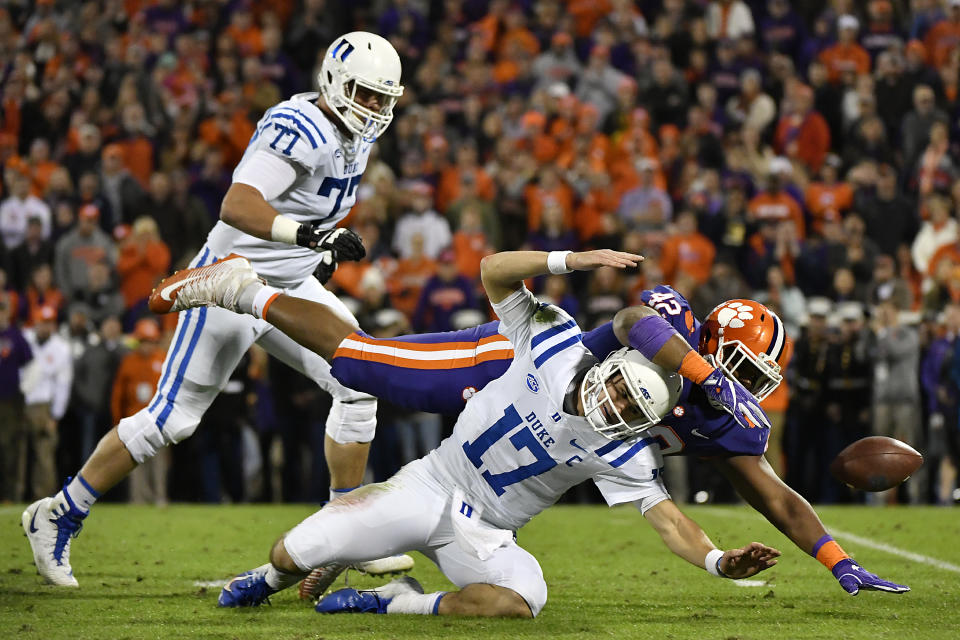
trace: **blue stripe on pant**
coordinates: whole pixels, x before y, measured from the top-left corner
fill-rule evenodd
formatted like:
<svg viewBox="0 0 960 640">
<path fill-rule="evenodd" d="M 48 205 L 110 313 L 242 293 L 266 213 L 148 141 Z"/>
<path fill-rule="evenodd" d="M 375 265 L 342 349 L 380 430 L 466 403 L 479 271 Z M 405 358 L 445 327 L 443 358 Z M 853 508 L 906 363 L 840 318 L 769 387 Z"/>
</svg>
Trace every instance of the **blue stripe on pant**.
<svg viewBox="0 0 960 640">
<path fill-rule="evenodd" d="M 194 351 L 205 321 L 207 309 L 202 307 L 198 310 L 190 309 L 186 311 L 178 328 L 177 335 L 172 352 L 168 354 L 165 364 L 165 369 L 154 400 L 147 410 L 152 414 L 160 406 L 164 399 L 164 390 L 184 342 L 184 338 L 190 331 L 189 326 L 194 311 L 198 311 L 198 320 L 194 328 L 185 353 L 170 388 L 166 393 L 166 403 L 156 419 L 157 428 L 161 430 L 173 408 L 173 404 L 182 382 L 187 367 Z M 204 266 L 210 255 L 209 249 L 205 249 L 195 267 Z"/>
</svg>

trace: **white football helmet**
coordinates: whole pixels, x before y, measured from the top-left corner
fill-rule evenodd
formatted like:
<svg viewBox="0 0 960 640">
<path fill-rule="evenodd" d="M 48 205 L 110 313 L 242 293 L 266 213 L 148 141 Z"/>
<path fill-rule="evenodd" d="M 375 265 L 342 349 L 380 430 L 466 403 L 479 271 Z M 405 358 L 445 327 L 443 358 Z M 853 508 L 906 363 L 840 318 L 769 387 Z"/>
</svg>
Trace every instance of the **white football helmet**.
<svg viewBox="0 0 960 640">
<path fill-rule="evenodd" d="M 373 33 L 359 31 L 349 33 L 335 39 L 325 54 L 318 77 L 319 88 L 332 110 L 348 129 L 365 142 L 372 142 L 386 130 L 393 118 L 393 107 L 403 92 L 403 87 L 400 83 L 401 73 L 401 61 L 394 47 L 384 38 Z M 379 111 L 372 110 L 354 101 L 358 87 L 377 93 L 382 97 Z"/>
<path fill-rule="evenodd" d="M 682 389 L 683 379 L 675 372 L 671 372 L 651 362 L 636 350 L 624 348 L 609 355 L 606 359 L 589 370 L 581 385 L 580 393 L 585 417 L 595 431 L 611 439 L 630 439 L 636 437 L 648 428 L 658 423 L 675 405 Z M 610 396 L 608 383 L 619 384 L 621 378 L 639 416 L 628 421 L 621 415 Z"/>
</svg>

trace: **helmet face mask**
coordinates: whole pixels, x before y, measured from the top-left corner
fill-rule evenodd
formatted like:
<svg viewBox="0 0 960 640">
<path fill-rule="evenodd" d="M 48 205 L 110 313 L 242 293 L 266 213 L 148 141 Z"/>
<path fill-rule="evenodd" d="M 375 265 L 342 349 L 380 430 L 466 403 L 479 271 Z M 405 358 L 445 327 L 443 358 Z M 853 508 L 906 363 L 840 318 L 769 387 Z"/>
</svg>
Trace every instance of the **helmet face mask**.
<svg viewBox="0 0 960 640">
<path fill-rule="evenodd" d="M 336 39 L 325 54 L 318 77 L 319 88 L 334 114 L 353 135 L 355 140 L 371 143 L 383 134 L 393 119 L 393 108 L 404 89 L 400 83 L 401 65 L 399 57 L 392 45 L 385 39 L 375 34 L 364 32 L 353 32 Z M 368 105 L 371 95 L 377 95 L 377 109 L 371 109 Z"/>
<path fill-rule="evenodd" d="M 723 338 L 721 328 L 721 334 L 718 340 L 719 344 L 715 358 L 716 365 L 728 376 L 738 381 L 761 402 L 775 390 L 782 380 L 780 365 L 765 353 L 756 355 L 740 341 L 726 342 Z"/>
<path fill-rule="evenodd" d="M 658 423 L 675 404 L 682 387 L 682 381 L 676 373 L 667 372 L 651 362 L 635 351 L 624 348 L 612 354 L 589 370 L 581 384 L 580 393 L 585 417 L 595 431 L 611 439 L 628 440 L 639 436 L 648 428 Z M 611 386 L 616 391 L 618 399 L 626 396 L 630 404 L 621 412 L 610 392 Z"/>
</svg>

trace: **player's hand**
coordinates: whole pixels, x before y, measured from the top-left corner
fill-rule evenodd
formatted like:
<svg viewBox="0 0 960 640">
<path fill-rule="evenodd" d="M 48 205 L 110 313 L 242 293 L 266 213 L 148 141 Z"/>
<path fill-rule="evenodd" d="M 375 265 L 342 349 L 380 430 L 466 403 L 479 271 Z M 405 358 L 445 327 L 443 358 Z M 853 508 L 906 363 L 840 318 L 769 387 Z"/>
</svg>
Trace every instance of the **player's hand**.
<svg viewBox="0 0 960 640">
<path fill-rule="evenodd" d="M 314 275 L 323 286 L 329 281 L 336 269 L 338 264 L 333 251 L 325 251 L 321 253 L 321 258 L 320 262 L 315 270 Z"/>
<path fill-rule="evenodd" d="M 338 228 L 322 230 L 315 226 L 302 224 L 297 232 L 297 245 L 315 250 L 316 252 L 332 251 L 334 260 L 338 262 L 345 260 L 353 261 L 362 259 L 366 254 L 361 238 L 354 231 L 344 228 Z"/>
<path fill-rule="evenodd" d="M 770 424 L 764 412 L 757 403 L 756 399 L 741 383 L 726 376 L 720 369 L 716 368 L 700 385 L 704 390 L 710 404 L 716 409 L 726 411 L 732 415 L 740 426 L 745 428 L 764 427 L 769 428 Z"/>
<path fill-rule="evenodd" d="M 898 584 L 884 580 L 862 568 L 851 559 L 847 558 L 834 565 L 832 572 L 844 590 L 854 596 L 858 594 L 860 590 L 875 590 L 896 593 L 910 592 L 909 586 Z"/>
<path fill-rule="evenodd" d="M 781 555 L 781 551 L 758 542 L 752 542 L 744 547 L 725 551 L 719 561 L 718 566 L 723 575 L 730 578 L 737 579 L 750 577 L 777 564 L 776 558 Z"/>
<path fill-rule="evenodd" d="M 608 266 L 621 269 L 628 267 L 636 267 L 645 258 L 640 255 L 606 249 L 570 253 L 566 258 L 567 268 L 578 271 L 586 271 L 596 269 L 603 266 Z"/>
</svg>

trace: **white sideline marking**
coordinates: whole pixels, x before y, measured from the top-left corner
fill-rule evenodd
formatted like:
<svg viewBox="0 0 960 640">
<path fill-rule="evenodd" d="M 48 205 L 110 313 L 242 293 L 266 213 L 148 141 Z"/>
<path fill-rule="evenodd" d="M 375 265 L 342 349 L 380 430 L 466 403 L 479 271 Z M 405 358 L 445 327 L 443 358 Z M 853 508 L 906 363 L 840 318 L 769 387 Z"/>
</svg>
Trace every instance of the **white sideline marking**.
<svg viewBox="0 0 960 640">
<path fill-rule="evenodd" d="M 827 526 L 826 528 L 836 536 L 847 539 L 872 549 L 882 551 L 914 561 L 952 572 L 960 573 L 960 566 L 928 556 L 909 551 L 881 542 L 855 534 Z M 761 515 L 741 512 L 735 512 L 715 507 L 703 507 L 703 510 L 720 517 L 731 518 L 735 517 L 765 520 Z"/>
<path fill-rule="evenodd" d="M 766 587 L 764 586 L 774 587 L 775 585 L 764 580 L 758 580 L 743 579 L 739 580 L 734 580 L 733 584 L 739 587 Z"/>
<path fill-rule="evenodd" d="M 931 557 L 905 550 L 855 534 L 832 528 L 830 528 L 833 534 L 870 548 L 906 558 L 913 561 L 930 565 L 945 570 L 960 573 L 960 566 Z"/>
<path fill-rule="evenodd" d="M 219 588 L 225 586 L 229 580 L 222 580 L 200 581 L 193 581 L 193 586 L 199 587 L 214 588 Z"/>
</svg>

